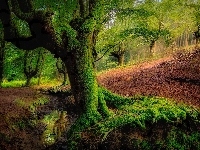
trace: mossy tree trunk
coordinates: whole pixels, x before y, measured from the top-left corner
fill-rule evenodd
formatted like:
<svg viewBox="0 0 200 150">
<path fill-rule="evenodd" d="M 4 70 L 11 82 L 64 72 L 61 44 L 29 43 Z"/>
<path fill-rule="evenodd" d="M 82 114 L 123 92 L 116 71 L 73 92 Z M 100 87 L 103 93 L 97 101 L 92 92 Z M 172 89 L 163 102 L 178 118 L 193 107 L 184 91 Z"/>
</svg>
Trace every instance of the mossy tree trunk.
<svg viewBox="0 0 200 150">
<path fill-rule="evenodd" d="M 73 94 L 74 95 L 77 102 L 80 106 L 84 106 L 84 107 L 82 111 L 86 111 L 89 109 L 93 111 L 97 111 L 98 103 L 98 86 L 95 73 L 93 66 L 92 51 L 89 46 L 90 40 L 90 35 L 85 34 L 87 35 L 80 35 L 80 46 L 76 49 L 74 51 L 70 57 L 69 55 L 67 61 L 64 62 L 67 67 L 68 72 Z"/>
<path fill-rule="evenodd" d="M 63 80 L 62 85 L 67 85 L 68 83 L 68 75 L 66 66 L 64 62 L 59 58 L 58 57 L 56 64 L 57 69 L 59 73 L 63 74 Z"/>
<path fill-rule="evenodd" d="M 111 52 L 111 56 L 115 57 L 116 59 L 117 57 L 118 64 L 119 66 L 123 66 L 124 62 L 125 48 L 124 42 L 120 42 L 118 46 L 119 46 L 117 51 Z"/>
<path fill-rule="evenodd" d="M 73 124 L 68 133 L 68 138 L 73 140 L 71 142 L 69 139 L 68 143 L 72 144 L 76 139 L 80 137 L 80 132 L 86 128 L 96 123 L 105 116 L 109 116 L 110 112 L 103 98 L 99 89 L 96 77 L 96 73 L 94 67 L 94 61 L 95 57 L 94 52 L 94 39 L 97 35 L 95 30 L 99 25 L 97 21 L 100 18 L 95 18 L 92 13 L 97 14 L 97 12 L 93 12 L 95 9 L 93 8 L 101 6 L 101 1 L 96 0 L 85 3 L 84 0 L 79 0 L 80 11 L 79 17 L 73 19 L 70 23 L 71 27 L 76 31 L 77 35 L 74 40 L 77 44 L 72 46 L 68 44 L 68 46 L 71 50 L 67 57 L 62 59 L 65 64 L 66 65 L 70 83 L 72 92 L 76 101 L 77 105 L 79 109 L 79 116 L 74 125 Z M 89 3 L 89 7 L 87 6 Z M 72 147 L 72 145 L 69 146 Z"/>
<path fill-rule="evenodd" d="M 30 86 L 31 80 L 34 77 L 38 74 L 40 69 L 41 69 L 40 66 L 41 64 L 42 54 L 41 50 L 39 50 L 36 57 L 37 57 L 36 64 L 34 64 L 33 59 L 34 59 L 34 55 L 31 55 L 34 53 L 31 51 L 25 51 L 24 60 L 24 73 L 26 77 L 26 81 L 25 85 L 26 87 Z"/>
<path fill-rule="evenodd" d="M 79 140 L 80 135 L 79 134 L 86 128 L 92 125 L 93 125 L 102 119 L 102 117 L 108 117 L 110 114 L 110 112 L 103 97 L 100 95 L 102 94 L 98 86 L 95 70 L 93 64 L 93 58 L 91 44 L 91 38 L 92 34 L 91 33 L 88 33 L 84 34 L 80 34 L 78 39 L 80 43 L 79 47 L 73 50 L 72 54 L 67 56 L 67 59 L 63 60 L 64 61 L 67 68 L 69 78 L 72 92 L 76 101 L 77 106 L 76 106 L 79 110 L 79 117 L 76 121 L 75 124 L 73 124 L 68 132 L 68 138 L 72 140 L 68 140 L 69 147 L 73 147 L 74 146 L 76 147 L 76 143 L 75 145 L 72 144 L 77 140 Z"/>
</svg>

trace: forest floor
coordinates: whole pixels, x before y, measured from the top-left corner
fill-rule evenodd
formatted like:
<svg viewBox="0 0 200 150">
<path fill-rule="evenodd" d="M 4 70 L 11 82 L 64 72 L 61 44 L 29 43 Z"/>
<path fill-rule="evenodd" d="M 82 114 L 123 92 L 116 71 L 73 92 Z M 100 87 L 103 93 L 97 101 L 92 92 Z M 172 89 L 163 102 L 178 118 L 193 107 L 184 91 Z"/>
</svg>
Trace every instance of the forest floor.
<svg viewBox="0 0 200 150">
<path fill-rule="evenodd" d="M 195 52 L 187 54 L 177 54 L 175 58 L 166 58 L 147 63 L 140 64 L 139 66 L 132 66 L 125 68 L 112 69 L 112 70 L 103 73 L 98 76 L 98 80 L 101 85 L 116 93 L 126 96 L 141 95 L 145 95 L 158 96 L 162 97 L 171 98 L 178 102 L 183 103 L 181 102 L 200 108 L 200 50 L 196 50 Z M 16 104 L 16 100 L 22 100 L 25 102 L 30 103 L 39 97 L 44 96 L 49 96 L 51 100 L 47 105 L 43 106 L 39 109 L 40 117 L 41 117 L 53 110 L 60 109 L 66 110 L 66 102 L 62 97 L 50 96 L 45 94 L 34 88 L 28 88 L 23 87 L 19 88 L 0 88 L 0 150 L 17 150 L 21 149 L 23 150 L 27 149 L 31 150 L 39 150 L 44 148 L 41 142 L 41 133 L 45 127 L 40 126 L 41 129 L 34 130 L 31 126 L 23 128 L 23 122 L 20 123 L 18 120 L 26 120 L 26 118 L 30 118 L 31 116 L 30 112 Z M 73 122 L 74 117 L 72 113 L 70 121 Z M 18 124 L 18 128 L 14 126 Z M 5 139 L 5 134 L 8 139 Z M 71 107 L 71 110 L 75 109 Z M 20 126 L 23 129 L 19 129 Z M 12 127 L 10 124 L 11 121 Z"/>
<path fill-rule="evenodd" d="M 123 68 L 113 69 L 109 71 L 105 72 L 99 76 L 99 82 L 103 86 L 115 93 L 126 96 L 143 95 L 156 96 L 169 98 L 173 99 L 178 102 L 184 103 L 198 107 L 200 107 L 200 50 L 196 50 L 195 52 L 191 53 L 184 54 L 180 53 L 175 55 L 174 57 L 164 58 L 152 62 L 140 64 L 139 66 L 132 66 L 127 68 Z"/>
</svg>

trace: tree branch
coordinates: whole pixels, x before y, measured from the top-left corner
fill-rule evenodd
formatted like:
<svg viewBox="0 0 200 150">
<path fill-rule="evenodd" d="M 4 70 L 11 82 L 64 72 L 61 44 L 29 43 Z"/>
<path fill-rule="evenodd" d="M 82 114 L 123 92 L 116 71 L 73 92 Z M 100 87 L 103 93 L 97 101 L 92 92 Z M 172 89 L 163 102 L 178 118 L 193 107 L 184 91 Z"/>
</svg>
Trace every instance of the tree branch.
<svg viewBox="0 0 200 150">
<path fill-rule="evenodd" d="M 25 4 L 21 4 L 25 1 L 19 0 L 11 0 L 11 6 L 9 9 L 8 0 L 1 0 L 0 11 L 0 18 L 3 24 L 4 32 L 5 37 L 3 38 L 7 41 L 12 43 L 17 47 L 21 49 L 28 50 L 32 50 L 37 48 L 40 47 L 47 49 L 57 57 L 61 56 L 62 57 L 66 56 L 67 53 L 63 45 L 61 46 L 57 43 L 53 27 L 51 23 L 52 15 L 54 13 L 42 11 L 35 11 L 31 10 L 33 6 L 28 6 L 30 10 L 29 11 L 27 10 L 28 13 L 24 13 L 25 10 L 22 11 L 20 7 L 24 6 Z M 27 21 L 28 24 L 31 32 L 32 36 L 27 38 L 17 37 L 13 34 L 12 33 L 12 29 L 17 30 L 12 25 L 10 20 L 12 11 L 21 19 Z M 25 2 L 29 2 L 26 5 L 31 5 L 31 0 L 26 0 Z M 69 41 L 65 41 L 66 43 Z"/>
<path fill-rule="evenodd" d="M 47 19 L 53 15 L 53 13 L 48 11 L 49 12 L 42 10 L 33 10 L 32 6 L 28 6 L 31 7 L 27 10 L 23 10 L 25 9 L 20 10 L 22 9 L 20 8 L 25 6 L 24 1 L 18 0 L 10 0 L 11 2 L 12 10 L 18 18 L 19 18 L 23 20 L 24 20 L 29 23 L 34 20 L 38 20 L 40 22 L 46 22 Z M 22 10 L 26 11 L 24 13 Z M 28 4 L 26 5 L 30 5 L 32 4 Z M 29 0 L 25 0 L 27 1 Z M 29 3 L 31 3 L 30 1 Z"/>
</svg>

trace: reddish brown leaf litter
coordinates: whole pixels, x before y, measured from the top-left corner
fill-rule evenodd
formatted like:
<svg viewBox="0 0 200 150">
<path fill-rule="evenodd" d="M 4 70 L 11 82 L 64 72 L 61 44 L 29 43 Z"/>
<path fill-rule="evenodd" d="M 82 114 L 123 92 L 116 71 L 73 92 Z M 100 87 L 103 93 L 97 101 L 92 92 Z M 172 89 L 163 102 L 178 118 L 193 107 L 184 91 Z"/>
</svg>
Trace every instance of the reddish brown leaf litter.
<svg viewBox="0 0 200 150">
<path fill-rule="evenodd" d="M 168 98 L 172 98 L 178 102 L 182 102 L 199 107 L 200 107 L 200 49 L 194 50 L 196 51 L 185 53 L 177 53 L 174 57 L 170 58 L 161 59 L 150 63 L 145 63 L 139 66 L 135 66 L 127 68 L 122 68 L 108 71 L 102 74 L 98 77 L 99 82 L 110 90 L 116 93 L 127 96 L 140 95 L 147 95 L 164 97 Z"/>
</svg>

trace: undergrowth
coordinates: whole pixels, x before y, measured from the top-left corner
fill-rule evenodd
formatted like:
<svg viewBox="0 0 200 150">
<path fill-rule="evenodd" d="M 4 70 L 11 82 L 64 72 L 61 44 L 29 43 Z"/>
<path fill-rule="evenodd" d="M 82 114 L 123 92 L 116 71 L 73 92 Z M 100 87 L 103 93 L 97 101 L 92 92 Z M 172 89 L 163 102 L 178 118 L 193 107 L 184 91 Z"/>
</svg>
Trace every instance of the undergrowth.
<svg viewBox="0 0 200 150">
<path fill-rule="evenodd" d="M 158 122 L 164 122 L 167 124 L 171 124 L 175 126 L 182 123 L 189 118 L 192 123 L 197 127 L 200 125 L 200 111 L 196 108 L 182 104 L 178 104 L 170 99 L 159 97 L 138 96 L 134 97 L 125 97 L 114 94 L 107 90 L 103 88 L 101 88 L 106 103 L 108 103 L 115 107 L 111 109 L 114 111 L 109 117 L 105 118 L 98 122 L 94 125 L 87 128 L 84 132 L 91 134 L 97 137 L 102 137 L 100 143 L 105 140 L 106 140 L 108 135 L 115 129 L 128 125 L 133 128 L 139 128 L 146 131 L 148 124 L 155 124 Z M 178 129 L 177 131 L 171 130 L 168 137 L 168 140 L 164 142 L 166 146 L 166 149 L 177 149 L 178 145 L 174 143 L 176 143 L 179 138 L 179 133 L 184 134 L 187 141 L 191 141 L 191 138 L 198 138 L 194 141 L 198 142 L 195 144 L 198 148 L 200 143 L 196 140 L 199 139 L 199 131 L 193 133 L 187 136 Z M 148 142 L 142 141 L 141 144 L 148 149 L 147 147 L 153 148 Z M 180 143 L 178 149 L 187 149 L 188 144 L 181 146 L 180 147 Z M 176 132 L 176 136 L 172 134 L 174 132 Z M 194 146 L 194 144 L 190 144 L 190 146 Z M 164 141 L 159 141 L 162 143 Z"/>
<path fill-rule="evenodd" d="M 107 134 L 117 127 L 123 126 L 129 124 L 130 124 L 134 127 L 140 127 L 144 129 L 146 128 L 146 122 L 151 122 L 152 124 L 157 122 L 160 120 L 166 121 L 168 123 L 180 123 L 188 117 L 192 117 L 191 118 L 194 122 L 199 123 L 198 119 L 199 121 L 200 114 L 198 110 L 194 108 L 186 106 L 179 105 L 175 103 L 164 98 L 154 97 L 147 97 L 142 100 L 137 100 L 132 104 L 120 106 L 113 116 L 98 123 L 93 127 L 91 127 L 97 131 L 101 134 Z"/>
<path fill-rule="evenodd" d="M 50 145 L 54 143 L 60 138 L 62 134 L 66 129 L 68 123 L 67 114 L 65 111 L 59 111 L 55 110 L 48 114 L 44 115 L 45 116 L 41 119 L 38 119 L 38 115 L 37 111 L 38 107 L 46 104 L 50 101 L 49 100 L 47 97 L 43 96 L 43 97 L 38 98 L 34 101 L 30 102 L 26 102 L 21 99 L 17 99 L 15 102 L 17 105 L 23 108 L 28 109 L 28 111 L 32 114 L 32 118 L 28 122 L 23 122 L 23 120 L 21 120 L 15 124 L 21 129 L 22 129 L 26 126 L 31 124 L 32 126 L 37 125 L 41 123 L 44 124 L 45 127 L 43 132 L 41 136 L 41 140 L 42 144 L 46 146 Z"/>
<path fill-rule="evenodd" d="M 18 123 L 19 127 L 21 128 L 27 125 L 29 125 L 33 126 L 37 124 L 38 123 L 37 110 L 38 107 L 46 104 L 49 102 L 49 98 L 48 98 L 44 96 L 38 98 L 34 101 L 28 102 L 26 102 L 22 99 L 16 99 L 15 102 L 18 106 L 28 110 L 31 114 L 32 117 L 31 118 L 28 122 L 29 123 L 24 123 L 23 121 Z"/>
<path fill-rule="evenodd" d="M 197 131 L 192 131 L 190 132 L 182 130 L 180 128 L 173 126 L 169 129 L 165 139 L 156 139 L 156 141 L 152 141 L 151 138 L 153 137 L 149 137 L 142 139 L 135 139 L 137 138 L 130 139 L 129 147 L 130 146 L 136 150 L 199 150 L 200 148 L 200 141 L 199 143 L 200 137 L 200 133 Z"/>
<path fill-rule="evenodd" d="M 49 99 L 47 97 L 43 96 L 38 98 L 34 101 L 28 102 L 26 102 L 21 99 L 16 99 L 15 102 L 18 106 L 23 107 L 27 109 L 32 113 L 35 113 L 37 109 L 37 107 L 45 104 L 49 102 Z"/>
<path fill-rule="evenodd" d="M 68 86 L 54 86 L 46 90 L 51 94 L 63 94 L 67 96 L 68 96 L 72 95 L 71 91 Z"/>
<path fill-rule="evenodd" d="M 50 145 L 56 142 L 56 140 L 58 140 L 61 136 L 64 131 L 66 131 L 67 123 L 68 125 L 67 113 L 63 111 L 64 112 L 54 111 L 53 111 L 49 114 L 45 115 L 43 119 L 41 121 L 46 127 L 42 135 L 42 141 L 44 145 Z"/>
</svg>

